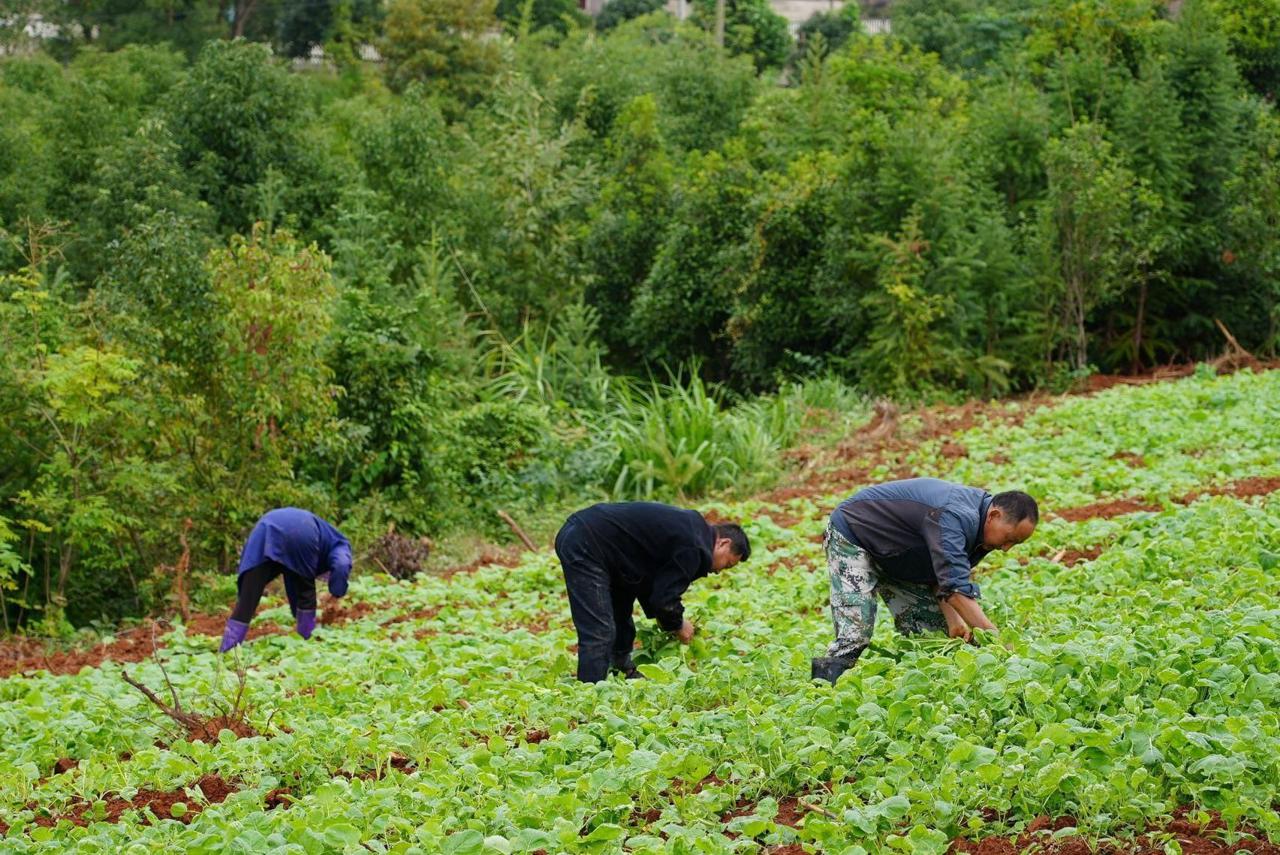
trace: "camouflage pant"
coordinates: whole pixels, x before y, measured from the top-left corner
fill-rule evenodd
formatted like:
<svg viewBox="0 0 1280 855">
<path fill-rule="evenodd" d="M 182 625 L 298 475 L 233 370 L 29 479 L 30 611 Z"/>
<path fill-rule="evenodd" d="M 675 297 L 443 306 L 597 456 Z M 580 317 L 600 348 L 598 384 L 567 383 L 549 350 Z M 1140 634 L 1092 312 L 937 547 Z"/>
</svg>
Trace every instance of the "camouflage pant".
<svg viewBox="0 0 1280 855">
<path fill-rule="evenodd" d="M 829 526 L 824 537 L 824 549 L 827 557 L 830 581 L 830 602 L 836 637 L 828 649 L 827 656 L 838 657 L 854 656 L 869 644 L 873 633 L 877 610 L 876 595 L 883 599 L 893 616 L 896 628 L 904 635 L 935 631 L 946 631 L 946 623 L 932 590 L 926 586 L 884 579 L 866 552 Z"/>
</svg>

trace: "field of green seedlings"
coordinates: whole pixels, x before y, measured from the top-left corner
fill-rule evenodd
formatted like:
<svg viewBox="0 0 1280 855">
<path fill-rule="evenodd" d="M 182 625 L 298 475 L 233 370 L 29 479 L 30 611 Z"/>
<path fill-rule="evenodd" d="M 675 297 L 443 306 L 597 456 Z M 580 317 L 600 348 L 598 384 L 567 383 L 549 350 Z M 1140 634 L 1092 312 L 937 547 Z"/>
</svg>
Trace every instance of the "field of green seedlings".
<svg viewBox="0 0 1280 855">
<path fill-rule="evenodd" d="M 951 438 L 930 440 L 868 478 L 908 469 L 998 489 L 1025 488 L 1041 499 L 1046 515 L 1033 540 L 982 565 L 985 607 L 1002 630 L 998 642 L 977 648 L 937 638 L 902 639 L 881 619 L 874 646 L 835 688 L 808 681 L 809 662 L 830 640 L 826 574 L 817 538 L 834 503 L 861 485 L 832 476 L 782 502 L 748 501 L 703 508 L 746 523 L 756 551 L 750 561 L 693 587 L 685 601 L 701 634 L 685 649 L 641 624 L 645 680 L 581 686 L 572 680 L 574 636 L 554 554 L 529 554 L 521 564 L 404 583 L 364 575 L 354 583 L 342 620 L 323 626 L 311 643 L 286 633 L 256 639 L 231 658 L 214 655 L 215 639 L 175 629 L 155 660 L 126 666 L 130 676 L 203 716 L 226 714 L 245 676 L 241 704 L 256 735 L 191 740 L 106 663 L 66 677 L 37 673 L 0 679 L 0 852 L 487 853 L 945 852 L 955 839 L 1079 840 L 1123 850 L 1183 854 L 1185 842 L 1163 829 L 1175 813 L 1228 846 L 1243 832 L 1280 840 L 1280 493 L 1280 398 L 1280 372 L 1217 377 L 1203 370 L 1187 379 L 1035 404 L 993 405 L 990 420 Z M 256 621 L 289 625 L 288 611 L 277 602 Z"/>
</svg>

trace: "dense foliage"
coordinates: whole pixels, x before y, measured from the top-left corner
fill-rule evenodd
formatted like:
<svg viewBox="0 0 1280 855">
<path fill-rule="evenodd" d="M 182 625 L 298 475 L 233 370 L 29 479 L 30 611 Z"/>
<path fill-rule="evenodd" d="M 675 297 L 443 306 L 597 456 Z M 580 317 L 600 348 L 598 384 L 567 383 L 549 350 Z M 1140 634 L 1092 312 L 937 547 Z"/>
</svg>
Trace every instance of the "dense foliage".
<svg viewBox="0 0 1280 855">
<path fill-rule="evenodd" d="M 108 663 L 70 676 L 33 675 L 0 680 L 0 815 L 6 852 L 113 852 L 664 853 L 758 852 L 797 841 L 820 853 L 942 855 L 952 837 L 1011 834 L 1041 815 L 1075 818 L 1066 834 L 1119 835 L 1119 851 L 1153 851 L 1124 839 L 1178 806 L 1220 810 L 1224 820 L 1280 835 L 1280 668 L 1275 573 L 1280 557 L 1280 500 L 1186 496 L 1248 477 L 1280 475 L 1273 451 L 1280 438 L 1280 373 L 1217 378 L 1206 372 L 1192 379 L 1024 408 L 1018 427 L 993 407 L 994 422 L 946 439 L 969 450 L 959 462 L 943 453 L 941 439 L 912 452 L 912 470 L 1035 491 L 1048 513 L 1115 496 L 1142 498 L 1157 510 L 1078 522 L 1045 518 L 1032 541 L 985 561 L 981 583 L 1002 643 L 972 647 L 938 638 L 903 639 L 882 619 L 871 648 L 835 688 L 808 682 L 808 660 L 830 639 L 825 566 L 815 540 L 834 501 L 861 484 L 830 480 L 827 489 L 777 504 L 757 501 L 715 505 L 716 514 L 744 520 L 756 549 L 750 561 L 697 583 L 685 599 L 702 633 L 688 649 L 645 626 L 637 656 L 649 680 L 583 685 L 573 681 L 572 631 L 559 568 L 548 551 L 528 555 L 522 564 L 406 584 L 364 574 L 351 591 L 374 610 L 307 643 L 294 636 L 267 637 L 242 648 L 253 722 L 270 737 L 168 742 L 162 720 Z M 187 709 L 210 709 L 236 685 L 212 639 L 178 628 L 160 654 Z M 214 772 L 241 790 L 184 825 L 169 814 L 126 813 L 118 823 L 101 821 L 107 794 L 180 789 Z M 1092 547 L 1102 553 L 1068 569 L 1055 556 Z M 48 820 L 87 805 L 87 828 Z M 798 796 L 816 809 L 784 818 L 779 806 Z M 129 667 L 154 686 L 164 679 L 155 663 Z M 279 599 L 258 620 L 289 621 Z M 1171 835 L 1154 839 L 1154 851 L 1180 852 Z M 203 791 L 191 788 L 183 807 L 203 804 Z"/>
<path fill-rule="evenodd" d="M 814 21 L 797 46 L 766 2 L 729 0 L 724 48 L 714 42 L 714 3 L 694 3 L 691 23 L 621 0 L 596 31 L 568 3 L 432 0 L 176 3 L 45 4 L 32 0 L 13 6 L 61 29 L 39 45 L 5 25 L 0 75 L 0 569 L 19 586 L 6 617 L 70 609 L 74 622 L 145 608 L 152 569 L 176 559 L 176 534 L 190 517 L 196 567 L 227 567 L 250 522 L 267 505 L 303 502 L 363 538 L 392 524 L 414 535 L 496 524 L 495 507 L 536 508 L 609 495 L 679 497 L 766 481 L 807 418 L 824 406 L 857 415 L 856 395 L 987 395 L 1063 383 L 1095 368 L 1125 370 L 1218 354 L 1224 327 L 1256 354 L 1273 355 L 1280 326 L 1280 122 L 1274 108 L 1276 35 L 1272 0 L 1191 0 L 1175 15 L 1152 0 L 904 0 L 893 7 L 895 36 L 866 36 L 847 12 Z M 303 54 L 323 43 L 333 67 L 292 69 L 274 54 Z M 357 59 L 366 43 L 381 50 L 381 64 Z"/>
</svg>

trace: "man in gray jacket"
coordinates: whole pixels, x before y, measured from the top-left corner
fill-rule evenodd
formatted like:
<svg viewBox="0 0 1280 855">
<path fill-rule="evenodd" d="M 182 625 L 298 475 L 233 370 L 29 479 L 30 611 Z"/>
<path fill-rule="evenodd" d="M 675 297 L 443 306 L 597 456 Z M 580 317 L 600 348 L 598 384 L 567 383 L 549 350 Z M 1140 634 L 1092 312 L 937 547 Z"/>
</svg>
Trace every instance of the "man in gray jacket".
<svg viewBox="0 0 1280 855">
<path fill-rule="evenodd" d="M 980 592 L 972 577 L 972 569 L 990 550 L 1006 550 L 1030 537 L 1039 519 L 1036 501 L 1025 492 L 1011 491 L 992 495 L 983 490 L 927 477 L 880 484 L 860 491 L 839 505 L 831 516 L 824 540 L 830 578 L 830 601 L 836 637 L 824 657 L 813 659 L 811 676 L 834 682 L 859 656 L 872 639 L 879 596 L 893 614 L 896 628 L 905 634 L 944 630 L 953 637 L 971 638 L 972 628 L 996 629 L 978 603 Z"/>
</svg>

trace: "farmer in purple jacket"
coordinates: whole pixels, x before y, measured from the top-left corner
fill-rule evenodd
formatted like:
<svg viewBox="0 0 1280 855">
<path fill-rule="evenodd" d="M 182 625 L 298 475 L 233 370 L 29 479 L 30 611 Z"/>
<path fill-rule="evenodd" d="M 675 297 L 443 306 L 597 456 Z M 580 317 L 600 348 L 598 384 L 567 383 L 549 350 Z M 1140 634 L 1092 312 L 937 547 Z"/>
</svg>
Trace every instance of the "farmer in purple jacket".
<svg viewBox="0 0 1280 855">
<path fill-rule="evenodd" d="M 296 620 L 296 631 L 305 639 L 310 637 L 316 625 L 316 580 L 327 577 L 329 591 L 335 598 L 346 595 L 352 563 L 351 545 L 343 534 L 327 522 L 309 511 L 295 508 L 282 508 L 269 511 L 257 522 L 244 547 L 239 567 L 237 602 L 226 624 L 219 652 L 224 652 L 244 641 L 266 585 L 277 576 L 282 576 L 289 605 Z"/>
</svg>

